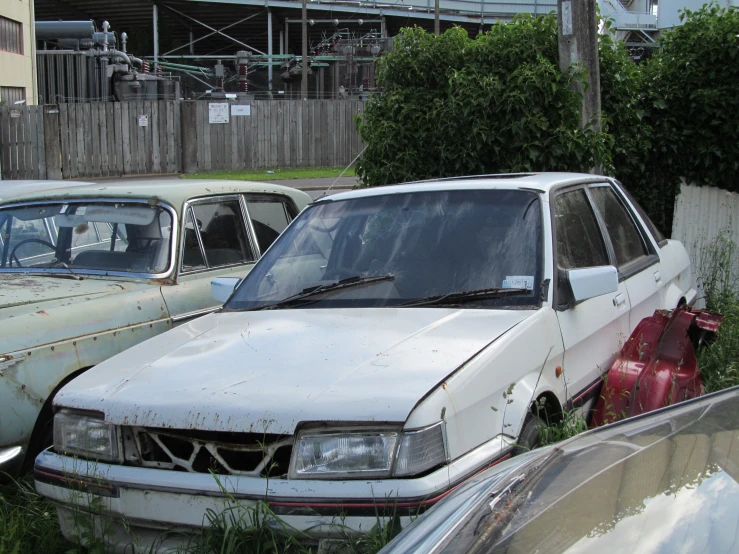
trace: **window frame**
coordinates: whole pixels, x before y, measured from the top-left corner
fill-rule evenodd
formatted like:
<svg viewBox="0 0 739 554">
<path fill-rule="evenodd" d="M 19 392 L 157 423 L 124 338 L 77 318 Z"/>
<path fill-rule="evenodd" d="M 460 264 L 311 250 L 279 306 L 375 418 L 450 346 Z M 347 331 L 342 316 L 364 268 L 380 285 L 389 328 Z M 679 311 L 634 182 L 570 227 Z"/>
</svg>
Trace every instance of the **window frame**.
<svg viewBox="0 0 739 554">
<path fill-rule="evenodd" d="M 21 55 L 25 54 L 23 30 L 23 23 L 8 17 L 0 15 L 0 30 L 4 32 L 0 32 L 0 51 Z M 7 49 L 9 48 L 17 48 L 15 49 Z"/>
<path fill-rule="evenodd" d="M 292 199 L 286 195 L 275 193 L 245 192 L 241 194 L 244 203 L 244 207 L 248 221 L 249 228 L 254 238 L 254 244 L 256 248 L 257 261 L 261 257 L 263 253 L 257 239 L 256 231 L 253 226 L 252 218 L 249 212 L 249 203 L 248 196 L 257 196 L 265 198 L 278 200 L 283 206 L 288 221 L 285 230 L 300 212 Z"/>
<path fill-rule="evenodd" d="M 561 294 L 559 290 L 561 277 L 560 272 L 565 272 L 569 270 L 559 267 L 558 262 L 558 252 L 555 214 L 556 204 L 556 198 L 560 195 L 583 189 L 589 205 L 598 225 L 598 229 L 605 247 L 609 265 L 614 265 L 614 257 L 610 240 L 599 214 L 587 189 L 591 185 L 603 182 L 604 181 L 593 181 L 567 184 L 552 188 L 549 193 L 550 224 L 552 247 L 552 275 L 553 279 L 552 288 L 552 308 L 558 311 L 565 311 L 580 303 L 572 300 L 562 304 Z M 590 266 L 594 267 L 604 267 L 602 266 Z"/>
<path fill-rule="evenodd" d="M 180 234 L 178 214 L 176 210 L 168 203 L 162 200 L 153 202 L 149 199 L 137 197 L 107 197 L 99 198 L 83 196 L 78 198 L 63 199 L 59 198 L 50 198 L 43 200 L 35 200 L 23 202 L 15 202 L 0 206 L 1 210 L 53 204 L 75 204 L 94 203 L 140 205 L 159 208 L 168 212 L 172 220 L 172 231 L 168 250 L 169 258 L 167 268 L 159 273 L 126 272 L 120 271 L 78 268 L 74 272 L 81 274 L 150 279 L 162 279 L 170 277 L 175 271 L 177 264 L 175 257 L 177 251 L 174 238 Z M 62 268 L 32 268 L 33 272 L 69 274 L 69 270 Z M 13 268 L 0 269 L 0 273 L 29 273 L 29 268 Z M 57 247 L 59 238 L 57 234 L 56 239 Z"/>
<path fill-rule="evenodd" d="M 634 212 L 631 207 L 625 202 L 623 197 L 612 183 L 605 181 L 601 182 L 588 184 L 586 192 L 600 224 L 602 233 L 607 239 L 606 243 L 610 258 L 613 266 L 617 268 L 620 283 L 625 280 L 661 261 L 651 241 L 649 240 L 641 223 L 635 216 Z M 613 193 L 616 199 L 625 210 L 629 218 L 636 228 L 643 246 L 645 247 L 646 253 L 631 261 L 619 267 L 616 257 L 614 248 L 604 220 L 591 194 L 590 190 L 594 188 L 608 187 Z"/>
<path fill-rule="evenodd" d="M 243 266 L 256 263 L 261 256 L 255 237 L 245 200 L 244 194 L 239 193 L 192 198 L 186 201 L 181 214 L 182 220 L 180 233 L 179 258 L 177 265 L 179 275 L 188 275 Z M 193 206 L 204 204 L 211 204 L 235 199 L 239 204 L 241 215 L 241 219 L 245 229 L 247 239 L 254 255 L 254 259 L 249 261 L 212 267 L 209 266 L 199 229 L 196 229 L 196 235 L 201 254 L 207 267 L 191 269 L 185 269 L 183 264 L 187 214 L 192 213 L 193 222 L 198 221 L 194 213 Z"/>
</svg>

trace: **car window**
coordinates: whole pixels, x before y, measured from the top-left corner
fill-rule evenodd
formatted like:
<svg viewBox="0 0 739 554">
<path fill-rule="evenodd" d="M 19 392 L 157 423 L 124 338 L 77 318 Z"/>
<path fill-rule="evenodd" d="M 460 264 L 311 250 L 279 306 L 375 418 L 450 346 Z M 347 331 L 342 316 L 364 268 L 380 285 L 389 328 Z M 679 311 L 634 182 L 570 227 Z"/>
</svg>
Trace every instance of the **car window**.
<svg viewBox="0 0 739 554">
<path fill-rule="evenodd" d="M 618 266 L 621 267 L 639 258 L 648 254 L 645 246 L 642 240 L 641 235 L 625 207 L 619 200 L 610 186 L 599 186 L 589 188 L 593 200 L 604 222 L 614 250 Z"/>
<path fill-rule="evenodd" d="M 240 203 L 237 197 L 220 200 L 197 203 L 190 207 L 186 218 L 184 234 L 183 269 L 188 270 L 203 268 L 213 268 L 252 262 L 255 258 L 246 231 Z"/>
<path fill-rule="evenodd" d="M 607 252 L 595 214 L 583 188 L 572 191 L 558 194 L 555 198 L 554 209 L 554 225 L 555 229 L 557 264 L 564 269 L 570 269 L 603 266 L 609 264 Z"/>
<path fill-rule="evenodd" d="M 27 267 L 39 269 L 92 270 L 145 273 L 161 273 L 168 268 L 171 239 L 172 218 L 168 210 L 143 204 L 125 203 L 61 202 L 54 204 L 10 208 L 0 211 L 0 228 L 5 237 L 0 258 L 0 270 Z"/>
<path fill-rule="evenodd" d="M 536 306 L 540 302 L 538 290 L 541 284 L 541 208 L 538 196 L 530 191 L 490 190 L 454 190 L 381 195 L 319 203 L 308 208 L 284 231 L 235 293 L 227 309 L 252 309 L 271 305 L 315 287 L 333 286 L 346 281 L 380 278 L 374 285 L 336 289 L 336 293 L 313 297 L 304 307 L 338 308 L 355 307 L 388 307 L 429 298 L 484 289 L 522 289 L 498 297 L 474 299 L 461 305 L 468 307 Z"/>
<path fill-rule="evenodd" d="M 251 194 L 246 196 L 247 206 L 259 247 L 261 252 L 264 252 L 284 230 L 290 222 L 291 218 L 288 205 L 284 199 L 277 196 L 267 195 Z"/>
<path fill-rule="evenodd" d="M 644 223 L 646 224 L 655 241 L 661 247 L 667 243 L 667 240 L 662 232 L 657 227 L 640 204 L 634 198 L 625 187 L 621 186 L 621 190 L 625 195 L 634 207 Z"/>
</svg>

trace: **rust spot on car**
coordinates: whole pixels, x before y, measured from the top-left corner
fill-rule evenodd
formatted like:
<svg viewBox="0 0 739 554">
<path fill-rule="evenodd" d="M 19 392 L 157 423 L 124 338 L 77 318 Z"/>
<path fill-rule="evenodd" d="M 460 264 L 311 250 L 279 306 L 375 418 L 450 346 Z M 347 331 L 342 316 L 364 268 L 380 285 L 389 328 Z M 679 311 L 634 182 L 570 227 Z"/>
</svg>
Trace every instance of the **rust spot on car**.
<svg viewBox="0 0 739 554">
<path fill-rule="evenodd" d="M 44 310 L 39 310 L 41 311 L 36 312 L 37 314 L 42 315 L 49 317 L 51 316 Z"/>
</svg>

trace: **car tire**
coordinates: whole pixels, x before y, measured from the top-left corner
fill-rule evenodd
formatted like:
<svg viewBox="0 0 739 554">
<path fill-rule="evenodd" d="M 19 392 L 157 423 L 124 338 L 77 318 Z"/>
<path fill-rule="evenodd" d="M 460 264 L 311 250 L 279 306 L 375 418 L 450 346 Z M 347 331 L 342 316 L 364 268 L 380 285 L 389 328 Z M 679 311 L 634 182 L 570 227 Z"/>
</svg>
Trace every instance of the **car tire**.
<svg viewBox="0 0 739 554">
<path fill-rule="evenodd" d="M 528 452 L 538 447 L 540 440 L 540 429 L 544 427 L 545 425 L 544 421 L 539 417 L 533 414 L 529 414 L 525 420 L 512 454 L 514 456 Z"/>
</svg>

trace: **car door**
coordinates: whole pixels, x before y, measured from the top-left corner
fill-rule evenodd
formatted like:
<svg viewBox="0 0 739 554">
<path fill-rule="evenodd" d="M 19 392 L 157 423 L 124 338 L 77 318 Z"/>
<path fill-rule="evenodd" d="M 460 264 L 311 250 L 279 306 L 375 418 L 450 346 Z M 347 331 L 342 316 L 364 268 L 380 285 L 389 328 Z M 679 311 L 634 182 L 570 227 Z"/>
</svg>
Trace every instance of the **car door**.
<svg viewBox="0 0 739 554">
<path fill-rule="evenodd" d="M 642 319 L 651 315 L 657 309 L 662 308 L 662 290 L 664 283 L 661 272 L 660 258 L 653 245 L 636 219 L 635 215 L 610 183 L 601 183 L 589 186 L 589 192 L 607 232 L 619 273 L 619 279 L 624 281 L 630 302 L 630 320 L 629 331 L 633 330 Z"/>
<path fill-rule="evenodd" d="M 221 305 L 211 297 L 210 282 L 214 277 L 242 277 L 247 274 L 260 254 L 247 218 L 246 205 L 242 195 L 235 194 L 191 200 L 186 204 L 182 217 L 183 223 L 180 236 L 179 255 L 179 273 L 176 285 L 162 286 L 162 293 L 175 326 L 216 309 Z"/>
<path fill-rule="evenodd" d="M 629 336 L 629 300 L 625 282 L 619 282 L 618 291 L 575 303 L 572 299 L 566 276 L 567 270 L 612 265 L 607 239 L 604 235 L 603 227 L 596 214 L 586 186 L 555 191 L 551 205 L 555 268 L 555 305 L 565 350 L 563 367 L 568 404 L 576 407 L 584 405 L 591 406 L 599 388 L 601 375 L 608 371 L 620 348 L 621 343 Z"/>
</svg>

